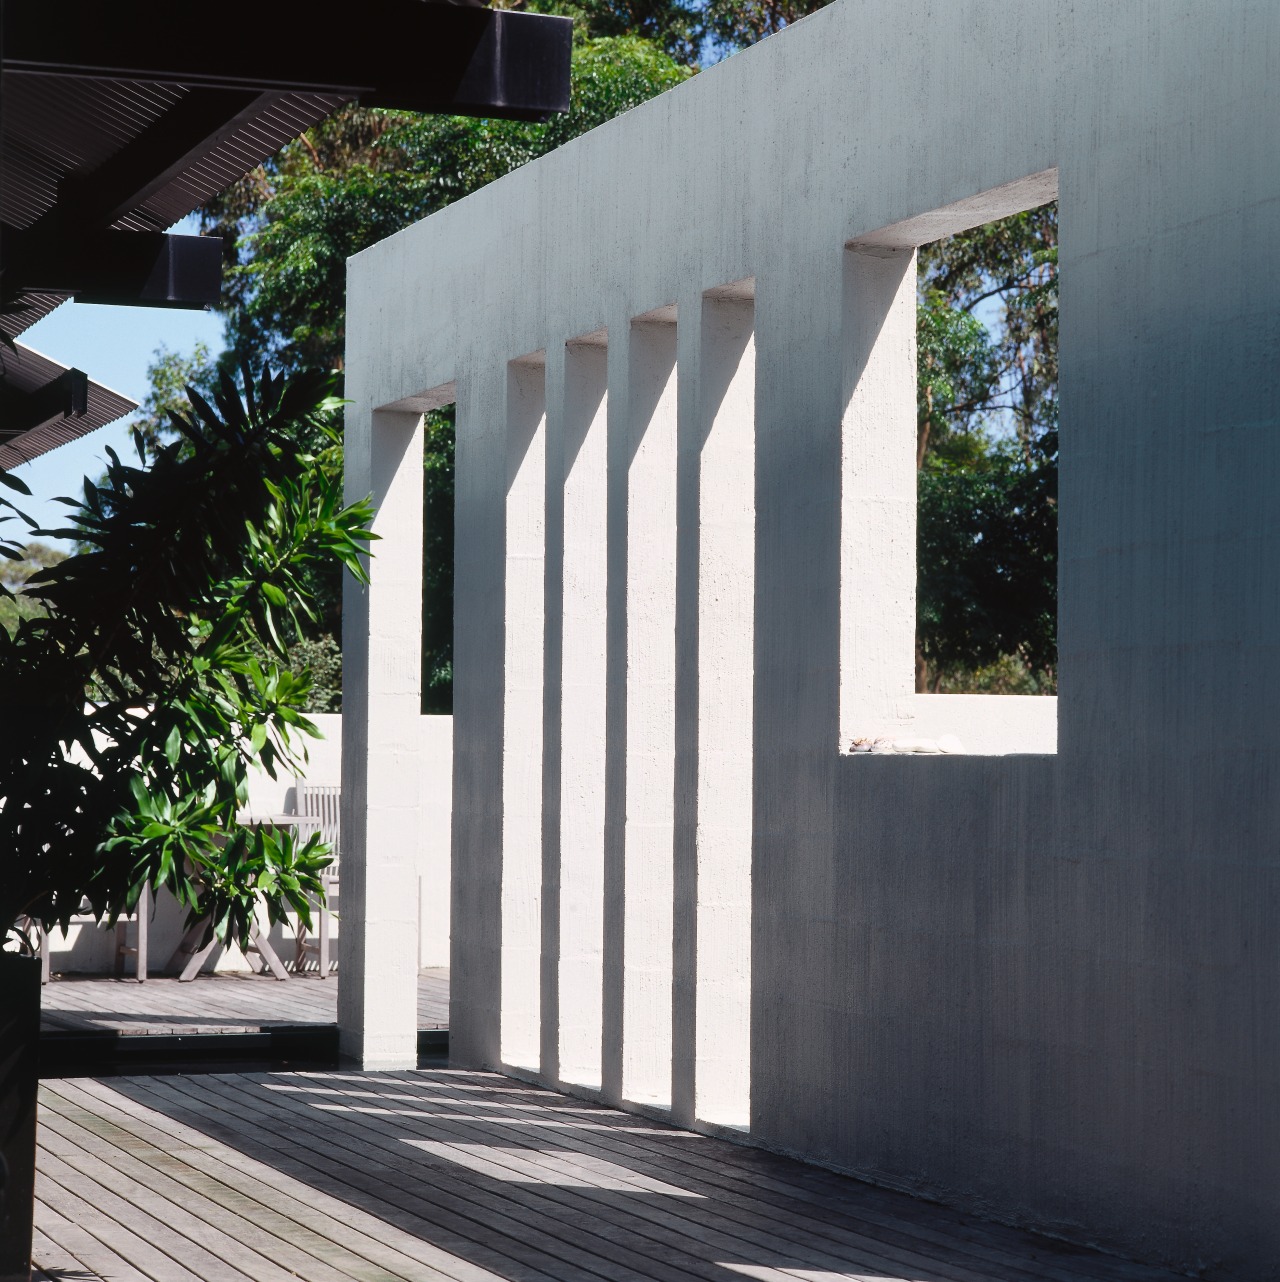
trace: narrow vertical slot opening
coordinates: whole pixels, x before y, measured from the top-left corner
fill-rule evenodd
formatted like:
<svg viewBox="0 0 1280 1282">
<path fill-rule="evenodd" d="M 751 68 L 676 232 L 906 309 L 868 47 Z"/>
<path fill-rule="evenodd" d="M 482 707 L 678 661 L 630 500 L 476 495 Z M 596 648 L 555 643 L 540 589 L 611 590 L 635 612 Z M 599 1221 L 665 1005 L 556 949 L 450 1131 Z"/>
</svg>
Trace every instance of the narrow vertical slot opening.
<svg viewBox="0 0 1280 1282">
<path fill-rule="evenodd" d="M 450 953 L 453 665 L 456 402 L 424 409 L 422 615 L 420 709 L 422 714 L 423 774 L 423 818 L 419 839 L 419 965 L 425 967 L 448 966 Z"/>
<path fill-rule="evenodd" d="M 453 647 L 456 402 L 423 412 L 423 550 L 421 714 L 451 716 L 453 709 Z"/>
</svg>

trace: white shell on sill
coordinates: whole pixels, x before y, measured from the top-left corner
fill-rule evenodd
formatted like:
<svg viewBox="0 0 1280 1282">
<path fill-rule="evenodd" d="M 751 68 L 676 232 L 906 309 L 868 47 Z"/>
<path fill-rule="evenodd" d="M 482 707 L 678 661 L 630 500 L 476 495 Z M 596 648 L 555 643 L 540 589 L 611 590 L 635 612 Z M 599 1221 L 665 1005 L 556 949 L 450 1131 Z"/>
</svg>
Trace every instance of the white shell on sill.
<svg viewBox="0 0 1280 1282">
<path fill-rule="evenodd" d="M 849 748 L 850 753 L 866 753 L 912 755 L 962 754 L 966 751 L 961 741 L 956 735 L 948 734 L 935 739 L 915 738 L 890 739 L 886 737 L 861 737 L 853 739 Z"/>
</svg>

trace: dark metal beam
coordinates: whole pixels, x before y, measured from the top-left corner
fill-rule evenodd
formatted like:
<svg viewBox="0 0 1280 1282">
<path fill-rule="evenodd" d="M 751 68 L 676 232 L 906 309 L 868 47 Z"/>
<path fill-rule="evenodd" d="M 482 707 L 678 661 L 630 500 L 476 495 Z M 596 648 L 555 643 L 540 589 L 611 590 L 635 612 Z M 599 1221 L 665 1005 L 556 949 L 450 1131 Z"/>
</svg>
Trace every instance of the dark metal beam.
<svg viewBox="0 0 1280 1282">
<path fill-rule="evenodd" d="M 570 108 L 571 20 L 503 10 L 466 10 L 488 16 L 464 70 L 451 94 L 433 94 L 431 85 L 422 85 L 420 75 L 398 69 L 393 77 L 390 69 L 377 87 L 361 95 L 362 104 L 439 113 L 539 121 Z"/>
<path fill-rule="evenodd" d="M 24 0 L 3 6 L 3 65 L 5 73 L 143 80 L 264 91 L 342 92 L 367 103 L 419 111 L 540 119 L 568 108 L 571 21 L 565 18 L 418 0 L 371 0 L 336 33 L 331 24 L 306 19 L 293 0 L 258 0 L 240 25 L 213 25 L 204 7 L 135 0 L 106 5 L 99 0 L 58 0 L 56 23 L 47 5 Z"/>
<path fill-rule="evenodd" d="M 215 304 L 220 300 L 224 243 L 220 238 L 165 235 L 147 232 L 109 231 L 81 234 L 70 240 L 4 228 L 0 248 L 5 265 L 4 294 L 9 299 L 21 292 L 68 294 L 83 302 L 194 308 Z"/>
<path fill-rule="evenodd" d="M 0 380 L 0 440 L 10 439 L 62 418 L 83 416 L 87 410 L 89 381 L 85 372 L 72 368 L 32 392 L 25 392 Z"/>
</svg>

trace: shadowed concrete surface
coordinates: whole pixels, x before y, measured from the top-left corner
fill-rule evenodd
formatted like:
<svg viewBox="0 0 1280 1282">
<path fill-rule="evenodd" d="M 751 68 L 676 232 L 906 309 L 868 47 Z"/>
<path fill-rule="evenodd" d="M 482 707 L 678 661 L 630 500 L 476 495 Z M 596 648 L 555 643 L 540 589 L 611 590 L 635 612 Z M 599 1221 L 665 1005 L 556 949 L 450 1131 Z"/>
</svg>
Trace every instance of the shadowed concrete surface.
<svg viewBox="0 0 1280 1282">
<path fill-rule="evenodd" d="M 1035 5 L 1006 0 L 841 0 L 351 259 L 349 281 L 346 447 L 347 489 L 379 503 L 372 580 L 344 600 L 344 794 L 354 799 L 347 928 L 372 940 L 343 1025 L 353 1055 L 412 1054 L 412 1002 L 379 986 L 412 964 L 405 871 L 385 860 L 414 785 L 421 569 L 419 415 L 434 404 L 458 407 L 450 1062 L 523 1074 L 691 1126 L 748 1126 L 751 1140 L 877 1181 L 1215 1278 L 1280 1281 L 1280 861 L 1280 573 L 1280 133 L 1280 7 L 1272 0 L 1091 0 Z M 1057 198 L 1060 237 L 1059 699 L 915 694 L 916 249 L 933 240 Z M 953 734 L 965 754 L 849 756 L 851 737 L 940 739 Z"/>
</svg>

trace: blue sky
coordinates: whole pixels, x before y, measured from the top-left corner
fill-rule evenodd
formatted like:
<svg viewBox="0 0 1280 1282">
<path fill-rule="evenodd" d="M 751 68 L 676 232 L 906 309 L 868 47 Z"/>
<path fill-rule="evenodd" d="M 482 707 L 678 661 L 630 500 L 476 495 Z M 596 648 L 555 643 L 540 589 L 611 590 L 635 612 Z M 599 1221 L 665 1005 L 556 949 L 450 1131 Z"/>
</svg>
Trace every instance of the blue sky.
<svg viewBox="0 0 1280 1282">
<path fill-rule="evenodd" d="M 222 349 L 223 319 L 212 312 L 152 308 L 99 306 L 67 302 L 22 334 L 19 341 L 64 364 L 82 369 L 91 378 L 141 403 L 148 393 L 147 367 L 160 346 L 185 354 L 202 340 L 215 352 Z M 50 500 L 59 494 L 79 495 L 83 476 L 96 478 L 103 470 L 107 445 L 121 453 L 132 452 L 127 419 L 103 428 L 14 470 L 32 490 L 32 499 L 13 497 L 40 525 L 63 525 L 67 508 Z M 173 229 L 181 234 L 195 232 L 194 220 L 186 220 Z M 2 532 L 11 537 L 21 537 L 11 522 Z"/>
</svg>

